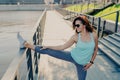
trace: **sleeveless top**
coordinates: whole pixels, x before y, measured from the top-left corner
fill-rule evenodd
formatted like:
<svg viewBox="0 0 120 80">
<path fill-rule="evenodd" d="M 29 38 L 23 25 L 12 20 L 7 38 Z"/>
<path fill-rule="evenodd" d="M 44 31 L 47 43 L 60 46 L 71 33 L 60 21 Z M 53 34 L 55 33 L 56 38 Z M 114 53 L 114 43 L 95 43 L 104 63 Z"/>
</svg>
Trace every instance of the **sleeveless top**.
<svg viewBox="0 0 120 80">
<path fill-rule="evenodd" d="M 90 62 L 91 59 L 94 52 L 95 42 L 94 43 L 94 38 L 92 33 L 90 33 L 90 41 L 88 42 L 83 42 L 81 39 L 80 32 L 78 35 L 78 40 L 76 44 L 75 49 L 74 47 L 71 51 L 71 55 L 72 57 L 75 61 L 76 62 L 81 65 L 85 65 Z"/>
</svg>

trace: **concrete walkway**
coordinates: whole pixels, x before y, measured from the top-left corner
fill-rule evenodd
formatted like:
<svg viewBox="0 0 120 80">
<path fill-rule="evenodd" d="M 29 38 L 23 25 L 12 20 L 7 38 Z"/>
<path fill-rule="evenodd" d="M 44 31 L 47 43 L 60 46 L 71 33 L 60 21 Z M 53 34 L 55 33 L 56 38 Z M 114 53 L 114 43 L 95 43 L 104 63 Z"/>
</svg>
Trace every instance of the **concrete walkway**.
<svg viewBox="0 0 120 80">
<path fill-rule="evenodd" d="M 65 42 L 73 35 L 74 31 L 73 32 L 72 27 L 69 26 L 57 12 L 53 11 L 48 11 L 47 14 L 46 18 L 46 22 L 44 30 L 43 43 L 43 45 L 50 45 L 54 46 L 55 45 L 60 45 L 65 43 L 63 42 Z M 43 80 L 41 79 L 50 80 L 77 80 L 76 72 L 75 70 L 75 66 L 72 64 L 68 62 L 62 60 L 56 59 L 47 55 L 41 55 L 40 66 L 39 64 L 40 68 L 40 79 Z M 68 50 L 70 50 L 69 48 Z"/>
</svg>

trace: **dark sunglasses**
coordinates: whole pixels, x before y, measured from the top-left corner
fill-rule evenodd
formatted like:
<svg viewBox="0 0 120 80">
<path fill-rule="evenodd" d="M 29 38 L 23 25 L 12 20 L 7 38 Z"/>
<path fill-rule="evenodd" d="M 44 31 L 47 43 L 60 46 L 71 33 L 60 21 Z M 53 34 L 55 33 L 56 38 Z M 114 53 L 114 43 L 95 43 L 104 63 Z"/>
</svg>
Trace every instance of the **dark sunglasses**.
<svg viewBox="0 0 120 80">
<path fill-rule="evenodd" d="M 80 27 L 80 24 L 75 24 L 74 26 L 78 28 Z"/>
</svg>

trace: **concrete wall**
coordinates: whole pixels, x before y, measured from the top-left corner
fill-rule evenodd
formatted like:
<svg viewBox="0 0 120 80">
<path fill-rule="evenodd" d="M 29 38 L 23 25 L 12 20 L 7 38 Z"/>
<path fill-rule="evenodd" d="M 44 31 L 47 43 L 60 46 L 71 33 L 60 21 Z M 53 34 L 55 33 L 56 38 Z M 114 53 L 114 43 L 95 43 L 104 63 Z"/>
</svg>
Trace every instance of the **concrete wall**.
<svg viewBox="0 0 120 80">
<path fill-rule="evenodd" d="M 19 2 L 22 4 L 29 4 L 27 3 L 32 4 L 44 4 L 44 0 L 0 0 L 0 4 L 17 4 Z"/>
<path fill-rule="evenodd" d="M 44 4 L 39 5 L 40 4 L 36 5 L 0 5 L 0 10 L 44 10 L 46 7 L 48 10 L 49 6 Z"/>
</svg>

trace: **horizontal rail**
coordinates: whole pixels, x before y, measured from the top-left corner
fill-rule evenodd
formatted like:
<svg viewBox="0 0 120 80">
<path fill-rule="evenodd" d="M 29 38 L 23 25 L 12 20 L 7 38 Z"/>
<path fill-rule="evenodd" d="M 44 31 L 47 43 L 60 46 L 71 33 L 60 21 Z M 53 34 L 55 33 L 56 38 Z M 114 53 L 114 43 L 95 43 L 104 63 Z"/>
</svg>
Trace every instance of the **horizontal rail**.
<svg viewBox="0 0 120 80">
<path fill-rule="evenodd" d="M 119 11 L 120 11 L 120 10 L 118 10 L 113 12 L 100 16 L 98 17 L 104 17 L 110 15 Z"/>
<path fill-rule="evenodd" d="M 98 30 L 97 33 L 99 35 L 99 33 L 102 33 L 102 35 L 107 33 L 110 34 L 115 33 L 113 32 L 118 32 L 120 29 L 119 20 L 120 10 L 115 11 L 101 16 L 97 17 L 86 14 L 85 14 L 78 12 L 70 11 L 65 9 L 59 8 L 61 12 L 62 10 L 64 12 L 63 16 L 64 14 L 64 19 L 68 20 L 73 21 L 73 20 L 76 16 L 83 15 L 87 16 L 89 20 L 93 26 L 94 28 Z M 113 20 L 113 22 L 108 20 L 108 21 L 102 18 L 102 17 L 112 14 L 113 14 L 116 13 L 116 21 L 114 22 Z M 98 36 L 101 38 L 103 36 Z M 113 27 L 114 26 L 116 27 Z M 100 29 L 97 29 L 98 28 Z"/>
</svg>

